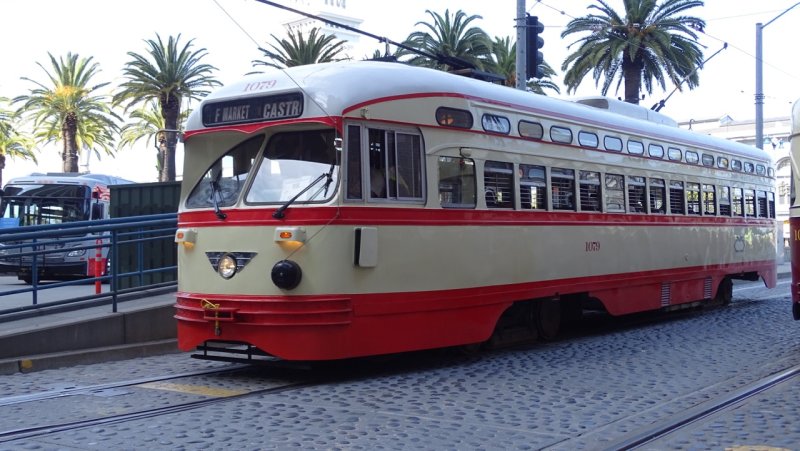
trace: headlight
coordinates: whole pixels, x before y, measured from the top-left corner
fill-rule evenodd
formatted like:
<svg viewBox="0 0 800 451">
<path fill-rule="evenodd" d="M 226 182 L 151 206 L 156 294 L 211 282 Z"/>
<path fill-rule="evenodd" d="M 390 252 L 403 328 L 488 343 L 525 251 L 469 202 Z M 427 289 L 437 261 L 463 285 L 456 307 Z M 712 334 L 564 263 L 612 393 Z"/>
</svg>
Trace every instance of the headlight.
<svg viewBox="0 0 800 451">
<path fill-rule="evenodd" d="M 237 263 L 235 257 L 230 254 L 224 254 L 220 259 L 218 265 L 218 274 L 225 279 L 229 279 L 235 275 L 237 268 Z"/>
<path fill-rule="evenodd" d="M 86 249 L 79 249 L 81 250 L 76 250 L 70 251 L 67 255 L 67 257 L 78 257 L 82 256 L 86 254 Z"/>
<path fill-rule="evenodd" d="M 290 290 L 298 286 L 302 277 L 302 270 L 296 262 L 289 260 L 281 260 L 274 265 L 271 272 L 271 277 L 274 284 L 281 289 Z"/>
</svg>

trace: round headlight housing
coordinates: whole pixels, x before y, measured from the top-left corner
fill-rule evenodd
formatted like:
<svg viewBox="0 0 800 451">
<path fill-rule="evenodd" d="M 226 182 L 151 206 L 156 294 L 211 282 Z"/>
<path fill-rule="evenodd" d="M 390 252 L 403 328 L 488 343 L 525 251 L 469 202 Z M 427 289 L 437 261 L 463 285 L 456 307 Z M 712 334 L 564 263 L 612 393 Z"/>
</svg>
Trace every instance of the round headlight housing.
<svg viewBox="0 0 800 451">
<path fill-rule="evenodd" d="M 229 254 L 224 254 L 220 259 L 218 265 L 218 271 L 219 275 L 225 279 L 229 279 L 235 275 L 237 268 L 237 263 L 236 259 L 233 255 Z"/>
<path fill-rule="evenodd" d="M 274 284 L 281 289 L 290 290 L 299 285 L 302 277 L 302 272 L 300 267 L 296 262 L 289 260 L 281 260 L 274 265 L 271 272 L 271 277 Z"/>
</svg>

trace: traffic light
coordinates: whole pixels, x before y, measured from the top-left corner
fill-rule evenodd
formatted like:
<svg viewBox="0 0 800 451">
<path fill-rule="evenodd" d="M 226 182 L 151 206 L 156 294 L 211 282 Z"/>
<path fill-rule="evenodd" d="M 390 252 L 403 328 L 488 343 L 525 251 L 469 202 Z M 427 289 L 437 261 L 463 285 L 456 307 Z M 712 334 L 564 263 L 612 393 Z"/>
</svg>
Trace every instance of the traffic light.
<svg viewBox="0 0 800 451">
<path fill-rule="evenodd" d="M 544 44 L 544 39 L 538 35 L 544 30 L 543 24 L 538 21 L 538 17 L 527 15 L 526 18 L 526 75 L 527 79 L 536 78 L 542 78 L 544 74 L 540 66 L 543 62 L 543 55 L 540 50 Z"/>
</svg>

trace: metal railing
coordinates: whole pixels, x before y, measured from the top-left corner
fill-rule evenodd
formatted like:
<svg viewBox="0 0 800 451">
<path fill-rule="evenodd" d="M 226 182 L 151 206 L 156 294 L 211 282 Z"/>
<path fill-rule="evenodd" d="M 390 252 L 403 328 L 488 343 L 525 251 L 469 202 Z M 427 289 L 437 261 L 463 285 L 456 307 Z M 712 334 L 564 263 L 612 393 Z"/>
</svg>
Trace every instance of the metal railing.
<svg viewBox="0 0 800 451">
<path fill-rule="evenodd" d="M 174 237 L 177 226 L 177 213 L 160 214 L 99 220 L 0 229 L 0 260 L 4 261 L 6 270 L 23 268 L 24 279 L 31 284 L 23 288 L 11 288 L 0 291 L 0 320 L 15 313 L 37 311 L 46 307 L 66 306 L 91 301 L 111 302 L 112 312 L 117 312 L 117 304 L 120 296 L 147 290 L 176 287 L 177 274 Z M 51 265 L 55 255 L 84 250 L 87 269 L 98 255 L 108 256 L 105 274 L 89 274 L 80 278 L 55 282 L 45 282 L 39 278 L 45 266 Z M 97 288 L 94 294 L 84 295 L 70 295 L 66 298 L 41 302 L 40 298 L 43 291 L 78 285 L 85 285 L 93 282 Z M 20 302 L 20 296 L 30 292 L 30 302 Z M 106 291 L 100 291 L 100 284 L 109 284 Z M 161 254 L 156 258 L 147 255 L 148 252 Z"/>
</svg>

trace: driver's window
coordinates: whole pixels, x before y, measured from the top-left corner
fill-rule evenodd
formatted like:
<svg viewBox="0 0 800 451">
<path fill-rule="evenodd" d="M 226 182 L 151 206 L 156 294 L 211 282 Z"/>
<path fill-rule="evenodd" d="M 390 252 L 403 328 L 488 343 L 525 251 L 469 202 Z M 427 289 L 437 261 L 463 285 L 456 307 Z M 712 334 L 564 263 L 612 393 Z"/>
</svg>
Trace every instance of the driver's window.
<svg viewBox="0 0 800 451">
<path fill-rule="evenodd" d="M 251 169 L 256 156 L 264 140 L 264 136 L 256 136 L 241 143 L 232 149 L 213 164 L 193 189 L 186 202 L 187 208 L 194 208 L 213 207 L 216 203 L 219 207 L 234 205 L 244 185 L 247 175 Z"/>
</svg>

